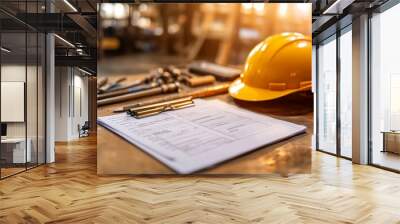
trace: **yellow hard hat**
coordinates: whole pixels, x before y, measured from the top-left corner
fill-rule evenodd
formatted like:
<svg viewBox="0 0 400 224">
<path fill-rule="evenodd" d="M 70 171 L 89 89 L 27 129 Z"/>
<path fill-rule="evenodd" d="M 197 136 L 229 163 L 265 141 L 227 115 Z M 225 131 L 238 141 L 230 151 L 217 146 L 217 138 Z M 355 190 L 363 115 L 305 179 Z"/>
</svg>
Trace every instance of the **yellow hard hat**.
<svg viewBox="0 0 400 224">
<path fill-rule="evenodd" d="M 231 84 L 229 90 L 230 95 L 237 99 L 248 101 L 263 101 L 270 100 L 285 96 L 296 92 L 310 90 L 311 86 L 312 43 L 311 38 L 299 33 L 287 32 L 270 36 L 253 48 L 247 58 L 244 70 L 240 77 Z"/>
</svg>

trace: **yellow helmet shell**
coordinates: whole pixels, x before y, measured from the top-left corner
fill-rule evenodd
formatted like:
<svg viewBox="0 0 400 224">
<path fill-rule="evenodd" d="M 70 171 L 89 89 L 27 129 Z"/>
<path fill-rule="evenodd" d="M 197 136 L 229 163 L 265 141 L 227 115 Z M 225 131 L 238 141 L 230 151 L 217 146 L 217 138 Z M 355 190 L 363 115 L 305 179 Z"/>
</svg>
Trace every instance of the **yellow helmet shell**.
<svg viewBox="0 0 400 224">
<path fill-rule="evenodd" d="M 312 52 L 312 42 L 311 38 L 299 33 L 287 32 L 268 37 L 263 41 L 253 48 L 247 58 L 244 70 L 240 77 L 232 83 L 229 89 L 230 95 L 237 99 L 248 101 L 263 101 L 270 100 L 285 96 L 296 92 L 310 90 L 311 88 L 311 74 Z"/>
</svg>

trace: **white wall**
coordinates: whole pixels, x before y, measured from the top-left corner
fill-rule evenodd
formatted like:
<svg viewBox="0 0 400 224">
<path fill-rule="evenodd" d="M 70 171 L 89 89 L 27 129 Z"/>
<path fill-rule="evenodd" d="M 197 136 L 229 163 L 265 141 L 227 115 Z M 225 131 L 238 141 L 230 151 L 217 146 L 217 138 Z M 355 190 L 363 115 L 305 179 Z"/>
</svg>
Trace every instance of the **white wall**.
<svg viewBox="0 0 400 224">
<path fill-rule="evenodd" d="M 76 139 L 79 137 L 78 129 L 78 125 L 83 125 L 88 119 L 88 78 L 84 76 L 79 70 L 69 67 L 56 67 L 56 83 L 55 106 L 55 121 L 56 126 L 55 141 L 68 141 Z"/>
<path fill-rule="evenodd" d="M 20 65 L 2 65 L 1 68 L 1 80 L 4 81 L 18 81 L 25 82 L 25 64 L 24 66 Z M 7 137 L 25 137 L 25 123 L 23 122 L 15 122 L 10 123 L 7 123 Z M 1 108 L 1 110 L 5 110 L 7 108 Z"/>
<path fill-rule="evenodd" d="M 76 119 L 74 124 L 72 124 L 76 127 L 79 123 L 81 127 L 85 122 L 89 120 L 89 103 L 88 82 L 88 77 L 78 70 L 76 70 L 75 75 L 75 83 L 74 85 L 79 88 L 80 88 L 81 92 L 80 103 L 82 112 L 76 111 L 75 114 Z M 75 136 L 79 137 L 78 136 L 78 131 Z M 77 130 L 76 128 L 74 129 Z"/>
<path fill-rule="evenodd" d="M 69 110 L 68 112 L 69 104 L 68 102 L 69 100 L 68 90 L 69 86 L 69 69 L 66 67 L 56 67 L 55 70 L 55 141 L 68 141 L 68 124 Z"/>
</svg>

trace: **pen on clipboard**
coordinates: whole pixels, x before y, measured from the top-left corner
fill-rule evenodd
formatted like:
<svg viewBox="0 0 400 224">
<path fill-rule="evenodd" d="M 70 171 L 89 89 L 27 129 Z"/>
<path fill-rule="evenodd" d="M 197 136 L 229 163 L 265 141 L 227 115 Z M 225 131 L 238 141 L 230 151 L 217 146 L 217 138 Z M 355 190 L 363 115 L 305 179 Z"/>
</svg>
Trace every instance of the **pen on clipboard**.
<svg viewBox="0 0 400 224">
<path fill-rule="evenodd" d="M 191 96 L 193 98 L 191 99 L 199 98 L 203 98 L 218 95 L 227 93 L 230 84 L 228 83 L 222 83 L 224 84 L 220 84 L 209 87 L 202 88 L 198 90 L 193 91 L 175 95 L 163 97 L 164 98 L 158 99 L 148 100 L 135 103 L 118 108 L 113 111 L 115 113 L 125 112 L 130 109 L 136 107 L 148 105 L 155 104 L 167 101 L 174 100 L 182 98 Z"/>
<path fill-rule="evenodd" d="M 136 118 L 142 118 L 159 114 L 166 111 L 175 110 L 181 109 L 189 107 L 194 106 L 193 99 L 212 96 L 226 93 L 229 87 L 229 84 L 222 84 L 214 86 L 205 88 L 199 90 L 186 93 L 167 97 L 160 99 L 152 100 L 141 102 L 123 107 L 113 111 L 116 112 L 126 112 L 132 116 Z"/>
<path fill-rule="evenodd" d="M 189 107 L 194 106 L 194 103 L 191 96 L 187 97 L 185 97 L 173 100 L 166 101 L 158 103 L 147 105 L 142 106 L 134 107 L 128 110 L 127 113 L 136 118 L 142 118 L 159 114 L 166 111 L 175 110 L 181 109 Z"/>
</svg>

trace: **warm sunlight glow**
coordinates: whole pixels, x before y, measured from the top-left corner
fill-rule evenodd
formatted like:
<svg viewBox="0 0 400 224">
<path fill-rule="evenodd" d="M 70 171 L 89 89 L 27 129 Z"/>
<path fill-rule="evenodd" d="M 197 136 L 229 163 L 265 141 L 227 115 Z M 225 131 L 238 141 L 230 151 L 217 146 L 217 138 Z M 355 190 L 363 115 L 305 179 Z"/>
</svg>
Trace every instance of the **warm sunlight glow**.
<svg viewBox="0 0 400 224">
<path fill-rule="evenodd" d="M 282 17 L 286 16 L 288 9 L 288 5 L 286 4 L 280 4 L 278 14 L 280 14 L 278 15 Z"/>
</svg>

